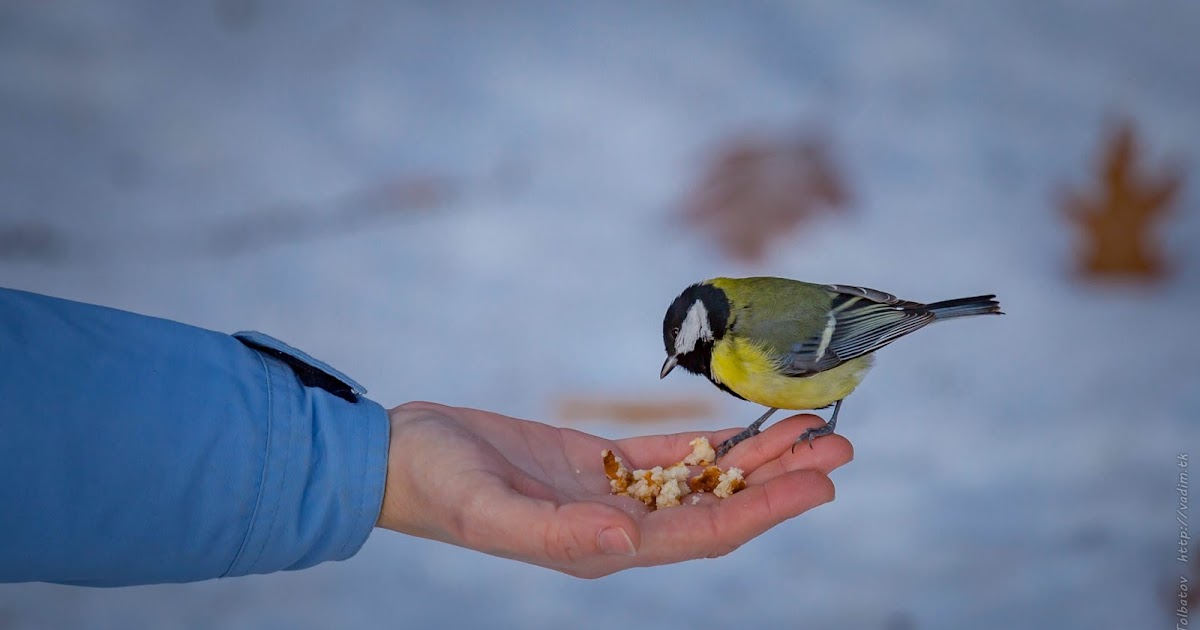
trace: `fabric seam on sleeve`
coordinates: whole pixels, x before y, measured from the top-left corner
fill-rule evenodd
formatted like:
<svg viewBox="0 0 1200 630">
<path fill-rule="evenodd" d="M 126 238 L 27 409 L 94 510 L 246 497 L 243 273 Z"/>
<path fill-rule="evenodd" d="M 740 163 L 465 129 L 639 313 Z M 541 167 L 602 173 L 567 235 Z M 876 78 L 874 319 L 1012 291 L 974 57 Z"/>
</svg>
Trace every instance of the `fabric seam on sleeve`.
<svg viewBox="0 0 1200 630">
<path fill-rule="evenodd" d="M 362 449 L 362 457 L 360 461 L 361 477 L 358 485 L 359 489 L 355 502 L 357 511 L 361 514 L 365 501 L 367 474 L 367 470 L 370 458 L 370 450 L 368 441 L 367 448 Z M 345 557 L 346 551 L 350 544 L 358 536 L 348 536 L 341 547 L 338 552 L 339 557 Z M 370 429 L 369 424 L 361 435 L 369 440 Z"/>
<path fill-rule="evenodd" d="M 284 452 L 283 468 L 280 474 L 279 485 L 279 493 L 264 533 L 262 535 L 262 541 L 254 558 L 245 568 L 247 573 L 252 573 L 272 541 L 279 522 L 278 515 L 280 509 L 288 496 L 290 463 L 296 457 L 292 451 L 295 440 L 295 432 L 299 429 L 297 422 L 290 423 L 292 430 L 288 432 L 286 445 Z M 281 363 L 276 362 L 274 365 L 267 363 L 268 375 L 272 369 L 280 369 Z M 287 385 L 286 379 L 279 378 L 280 388 Z M 269 405 L 274 423 L 274 407 L 273 403 Z M 270 400 L 273 400 L 273 387 L 271 387 L 269 393 Z"/>
<path fill-rule="evenodd" d="M 227 577 L 239 563 L 242 558 L 246 553 L 255 524 L 258 518 L 263 499 L 266 492 L 267 473 L 270 465 L 272 439 L 274 430 L 273 407 L 273 396 L 270 371 L 263 356 L 256 351 L 251 350 L 259 360 L 263 369 L 267 402 L 267 432 L 265 442 L 265 450 L 263 462 L 254 509 L 252 511 L 243 540 L 233 560 L 221 577 Z"/>
</svg>

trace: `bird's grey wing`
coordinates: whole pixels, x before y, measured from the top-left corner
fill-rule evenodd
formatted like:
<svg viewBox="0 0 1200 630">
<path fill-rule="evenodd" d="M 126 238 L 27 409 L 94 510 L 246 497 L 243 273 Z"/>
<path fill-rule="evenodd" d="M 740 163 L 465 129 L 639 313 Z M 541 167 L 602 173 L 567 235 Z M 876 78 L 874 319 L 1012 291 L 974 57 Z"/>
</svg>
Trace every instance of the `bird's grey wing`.
<svg viewBox="0 0 1200 630">
<path fill-rule="evenodd" d="M 828 284 L 824 288 L 840 295 L 854 296 L 865 298 L 869 300 L 883 304 L 895 304 L 901 302 L 896 296 L 888 293 L 877 290 L 864 287 L 859 287 L 850 285 Z"/>
<path fill-rule="evenodd" d="M 845 362 L 878 350 L 895 340 L 932 322 L 936 318 L 922 304 L 898 299 L 893 295 L 872 289 L 845 285 L 826 285 L 827 289 L 835 293 L 825 326 L 820 333 L 793 345 L 784 366 L 785 373 L 798 377 L 808 376 L 831 369 Z"/>
</svg>

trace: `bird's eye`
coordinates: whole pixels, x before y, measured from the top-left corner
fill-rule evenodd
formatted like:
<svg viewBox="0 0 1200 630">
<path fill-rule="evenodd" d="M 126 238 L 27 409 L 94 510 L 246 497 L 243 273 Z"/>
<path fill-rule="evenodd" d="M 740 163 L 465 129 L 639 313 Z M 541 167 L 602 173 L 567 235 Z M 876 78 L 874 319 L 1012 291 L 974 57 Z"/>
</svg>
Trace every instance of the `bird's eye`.
<svg viewBox="0 0 1200 630">
<path fill-rule="evenodd" d="M 677 336 L 679 332 L 679 327 L 674 327 L 671 332 L 671 336 L 673 337 Z"/>
</svg>

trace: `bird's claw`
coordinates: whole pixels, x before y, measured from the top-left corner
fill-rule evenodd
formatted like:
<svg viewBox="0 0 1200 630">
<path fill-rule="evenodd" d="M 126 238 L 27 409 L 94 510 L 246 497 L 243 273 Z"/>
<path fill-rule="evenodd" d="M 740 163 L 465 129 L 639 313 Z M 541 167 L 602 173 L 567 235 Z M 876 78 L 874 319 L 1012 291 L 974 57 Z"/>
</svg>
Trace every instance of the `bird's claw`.
<svg viewBox="0 0 1200 630">
<path fill-rule="evenodd" d="M 756 427 L 751 426 L 745 429 L 739 433 L 726 440 L 719 445 L 716 450 L 715 460 L 719 460 L 731 450 L 735 446 L 743 441 L 759 434 L 760 430 Z"/>
<path fill-rule="evenodd" d="M 807 441 L 811 449 L 816 447 L 812 444 L 816 438 L 834 434 L 834 425 L 827 422 L 821 426 L 808 429 L 801 434 L 793 444 L 791 449 L 794 454 L 795 445 Z"/>
</svg>

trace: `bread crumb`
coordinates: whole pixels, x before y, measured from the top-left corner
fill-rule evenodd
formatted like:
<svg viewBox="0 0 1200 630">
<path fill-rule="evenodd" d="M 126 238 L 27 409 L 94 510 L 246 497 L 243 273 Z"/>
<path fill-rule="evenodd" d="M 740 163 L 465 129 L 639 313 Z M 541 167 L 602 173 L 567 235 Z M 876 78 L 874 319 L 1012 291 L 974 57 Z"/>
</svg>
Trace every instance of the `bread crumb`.
<svg viewBox="0 0 1200 630">
<path fill-rule="evenodd" d="M 610 486 L 613 494 L 620 494 L 625 493 L 629 485 L 633 480 L 633 475 L 626 469 L 622 460 L 609 450 L 605 449 L 601 453 L 603 460 L 606 475 L 610 480 Z"/>
<path fill-rule="evenodd" d="M 689 487 L 695 492 L 712 492 L 719 483 L 722 472 L 719 467 L 713 465 L 707 467 L 701 474 L 689 479 Z"/>
<path fill-rule="evenodd" d="M 679 506 L 680 499 L 691 492 L 690 488 L 687 483 L 690 472 L 685 464 L 679 463 L 667 469 L 663 470 L 661 487 L 655 501 L 655 508 Z"/>
<path fill-rule="evenodd" d="M 690 466 L 707 466 L 715 462 L 716 454 L 706 437 L 701 436 L 692 440 L 689 445 L 693 447 L 693 452 L 684 459 L 683 463 Z"/>
<path fill-rule="evenodd" d="M 612 493 L 636 498 L 651 509 L 680 506 L 682 497 L 693 494 L 691 504 L 696 505 L 700 499 L 699 494 L 708 491 L 723 499 L 744 488 L 743 472 L 736 467 L 724 472 L 712 463 L 715 459 L 715 452 L 705 437 L 701 436 L 691 441 L 692 453 L 683 460 L 669 467 L 657 466 L 649 469 L 629 471 L 622 460 L 607 448 L 601 452 L 605 473 L 609 480 Z M 693 477 L 689 466 L 706 465 L 705 471 Z"/>
<path fill-rule="evenodd" d="M 638 499 L 648 506 L 653 506 L 657 495 L 661 489 L 662 477 L 662 471 L 661 467 L 655 467 L 655 469 L 634 471 L 633 476 L 635 480 L 626 492 L 626 494 Z"/>
<path fill-rule="evenodd" d="M 733 494 L 745 488 L 746 484 L 743 477 L 743 471 L 736 467 L 732 467 L 727 471 L 720 475 L 718 484 L 713 491 L 714 495 L 722 499 L 727 498 Z"/>
</svg>

